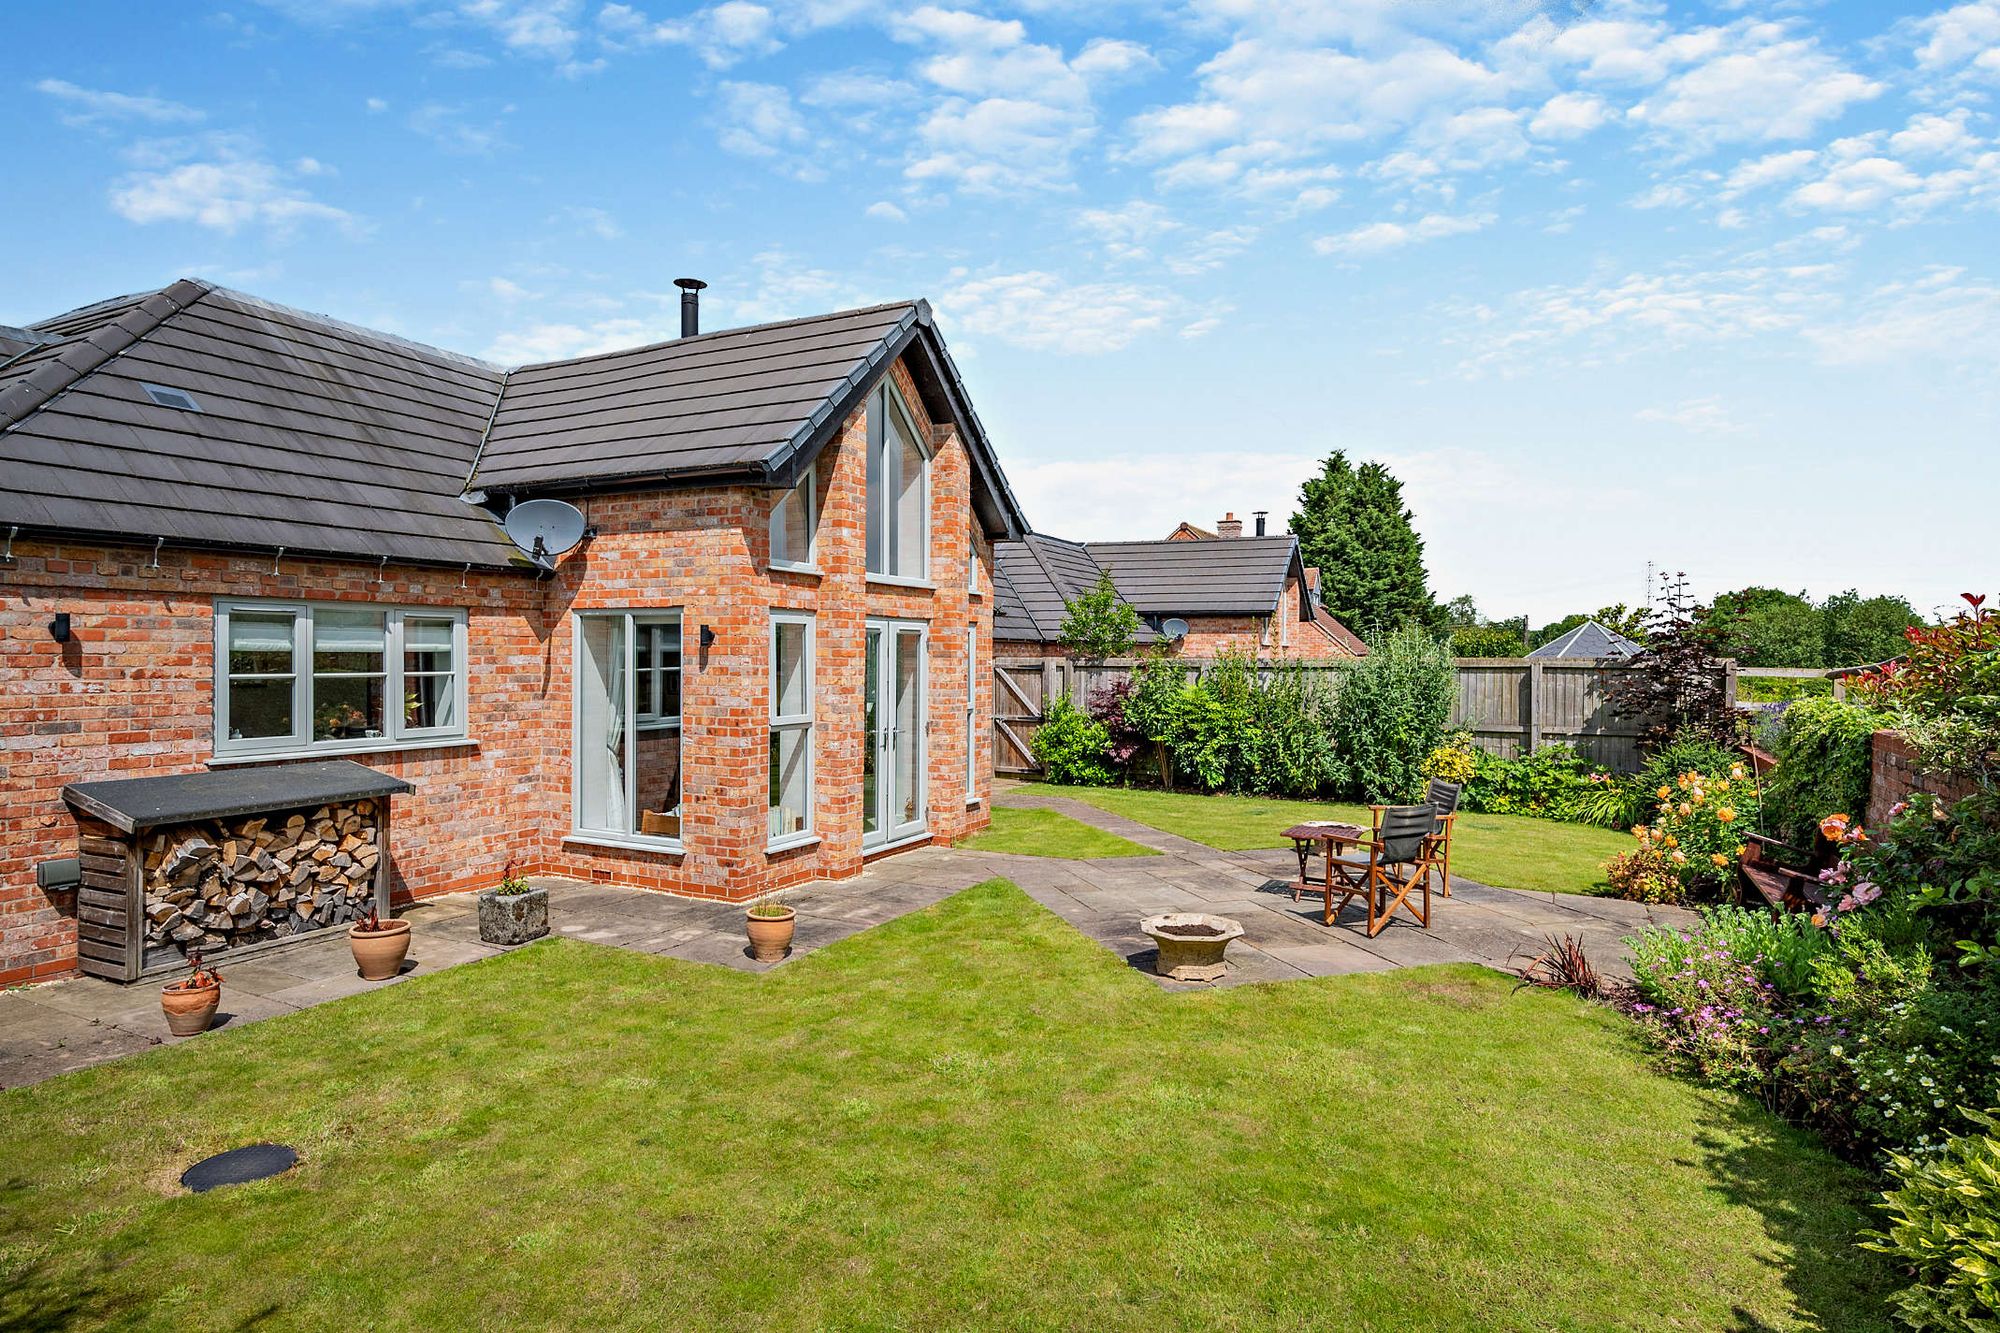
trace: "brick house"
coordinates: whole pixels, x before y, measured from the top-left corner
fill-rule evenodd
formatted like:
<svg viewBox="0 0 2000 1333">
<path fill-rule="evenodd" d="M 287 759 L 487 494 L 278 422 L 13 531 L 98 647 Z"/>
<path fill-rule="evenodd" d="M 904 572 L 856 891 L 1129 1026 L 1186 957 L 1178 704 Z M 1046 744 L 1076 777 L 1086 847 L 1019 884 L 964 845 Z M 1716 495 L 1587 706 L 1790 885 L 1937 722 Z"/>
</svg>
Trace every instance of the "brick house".
<svg viewBox="0 0 2000 1333">
<path fill-rule="evenodd" d="M 1169 643 L 1182 655 L 1205 659 L 1229 649 L 1259 657 L 1320 660 L 1365 656 L 1368 647 L 1320 605 L 1316 595 L 1317 571 L 1303 566 L 1294 535 L 1265 535 L 1261 514 L 1256 535 L 1243 536 L 1241 522 L 1226 517 L 1219 537 L 1184 523 L 1164 540 L 1079 543 L 1039 534 L 999 544 L 995 551 L 995 652 L 1004 657 L 1058 656 L 1067 605 L 1108 574 L 1119 597 L 1140 616 L 1139 647 Z"/>
<path fill-rule="evenodd" d="M 62 788 L 83 781 L 264 767 L 278 792 L 288 765 L 340 755 L 412 785 L 393 800 L 395 900 L 492 884 L 506 867 L 735 901 L 811 880 L 851 876 L 878 853 L 960 838 L 987 822 L 993 544 L 1026 528 L 925 302 L 907 302 L 725 332 L 695 333 L 693 285 L 685 288 L 681 340 L 512 370 L 186 280 L 19 329 L 0 328 L 0 785 L 0 983 L 64 976 L 79 960 L 77 889 L 38 885 L 37 867 L 77 854 L 81 824 Z M 576 548 L 538 563 L 509 540 L 500 520 L 522 500 L 573 503 L 589 526 Z"/>
</svg>

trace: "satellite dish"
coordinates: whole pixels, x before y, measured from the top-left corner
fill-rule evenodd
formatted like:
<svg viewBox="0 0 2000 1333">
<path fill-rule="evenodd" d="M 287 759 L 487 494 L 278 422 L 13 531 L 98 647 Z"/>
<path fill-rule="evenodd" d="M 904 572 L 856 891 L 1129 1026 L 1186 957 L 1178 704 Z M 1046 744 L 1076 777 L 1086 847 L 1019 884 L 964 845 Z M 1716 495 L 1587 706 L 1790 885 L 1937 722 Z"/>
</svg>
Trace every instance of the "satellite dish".
<svg viewBox="0 0 2000 1333">
<path fill-rule="evenodd" d="M 553 499 L 535 499 L 516 504 L 504 518 L 504 527 L 511 540 L 537 564 L 546 568 L 553 565 L 554 558 L 575 547 L 585 536 L 585 518 L 576 507 L 566 502 Z"/>
<path fill-rule="evenodd" d="M 1161 632 L 1167 639 L 1178 642 L 1186 637 L 1190 629 L 1189 623 L 1185 619 L 1177 617 L 1169 617 L 1161 623 Z"/>
</svg>

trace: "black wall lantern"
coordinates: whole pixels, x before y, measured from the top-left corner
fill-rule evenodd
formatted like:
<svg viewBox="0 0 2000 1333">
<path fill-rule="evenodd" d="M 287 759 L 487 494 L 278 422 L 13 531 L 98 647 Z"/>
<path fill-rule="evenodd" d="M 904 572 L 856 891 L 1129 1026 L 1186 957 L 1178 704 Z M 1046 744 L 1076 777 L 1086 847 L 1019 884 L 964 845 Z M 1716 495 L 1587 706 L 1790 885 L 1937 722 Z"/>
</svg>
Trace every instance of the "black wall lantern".
<svg viewBox="0 0 2000 1333">
<path fill-rule="evenodd" d="M 67 612 L 56 612 L 50 623 L 49 628 L 52 638 L 59 643 L 66 643 L 70 641 L 72 636 L 71 627 L 71 615 Z"/>
<path fill-rule="evenodd" d="M 711 626 L 705 624 L 700 627 L 699 634 L 699 644 L 701 648 L 707 649 L 713 646 L 717 637 Z"/>
</svg>

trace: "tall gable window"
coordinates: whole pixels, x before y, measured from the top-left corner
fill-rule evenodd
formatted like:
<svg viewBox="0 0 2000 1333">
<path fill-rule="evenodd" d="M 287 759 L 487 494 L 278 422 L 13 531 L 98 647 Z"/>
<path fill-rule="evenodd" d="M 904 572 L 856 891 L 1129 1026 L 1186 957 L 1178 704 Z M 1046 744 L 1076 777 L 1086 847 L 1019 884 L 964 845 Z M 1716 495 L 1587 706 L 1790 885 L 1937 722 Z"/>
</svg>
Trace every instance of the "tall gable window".
<svg viewBox="0 0 2000 1333">
<path fill-rule="evenodd" d="M 218 758 L 385 749 L 399 745 L 460 739 L 465 737 L 466 620 L 464 611 L 224 599 L 216 604 L 215 754 Z"/>
<path fill-rule="evenodd" d="M 816 568 L 816 540 L 819 517 L 816 466 L 809 469 L 792 490 L 785 492 L 772 510 L 770 520 L 770 563 L 777 568 L 812 570 Z"/>
<path fill-rule="evenodd" d="M 892 381 L 886 377 L 870 399 L 868 421 L 867 496 L 867 573 L 888 579 L 921 582 L 928 580 L 929 454 Z"/>
</svg>

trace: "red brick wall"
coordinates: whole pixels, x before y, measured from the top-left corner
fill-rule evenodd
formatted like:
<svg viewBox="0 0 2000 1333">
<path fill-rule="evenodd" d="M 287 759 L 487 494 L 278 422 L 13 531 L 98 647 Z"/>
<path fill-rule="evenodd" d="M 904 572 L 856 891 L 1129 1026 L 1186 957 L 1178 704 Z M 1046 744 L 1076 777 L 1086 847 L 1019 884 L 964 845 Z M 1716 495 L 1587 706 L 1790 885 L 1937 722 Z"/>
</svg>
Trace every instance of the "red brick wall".
<svg viewBox="0 0 2000 1333">
<path fill-rule="evenodd" d="M 1896 732 L 1884 730 L 1874 733 L 1871 745 L 1870 785 L 1865 823 L 1870 829 L 1885 830 L 1890 820 L 1889 809 L 1918 792 L 1927 792 L 1951 804 L 1973 793 L 1974 784 L 1971 780 L 1947 781 L 1919 772 L 1915 753 L 1904 738 Z"/>
<path fill-rule="evenodd" d="M 932 589 L 883 588 L 862 577 L 865 416 L 857 412 L 822 457 L 819 577 L 767 570 L 769 492 L 743 487 L 596 496 L 586 506 L 601 534 L 566 557 L 553 577 L 367 566 L 270 558 L 165 550 L 153 570 L 151 550 L 16 541 L 14 563 L 0 567 L 0 984 L 63 975 L 74 967 L 74 897 L 35 887 L 34 864 L 75 853 L 76 823 L 58 793 L 65 782 L 202 770 L 213 748 L 213 599 L 264 597 L 467 608 L 471 741 L 446 748 L 348 756 L 411 781 L 418 790 L 395 801 L 393 839 L 398 894 L 421 895 L 492 883 L 511 857 L 519 867 L 736 900 L 801 880 L 850 874 L 860 868 L 861 648 L 867 614 L 929 620 L 929 791 L 933 839 L 951 841 L 985 824 L 987 806 L 966 804 L 963 711 L 967 625 L 990 636 L 990 602 L 966 597 L 965 555 L 972 528 L 969 462 L 954 432 L 940 431 L 932 476 Z M 590 847 L 570 840 L 572 610 L 679 607 L 684 611 L 684 853 Z M 775 606 L 816 612 L 818 846 L 767 855 L 768 615 Z M 980 717 L 990 717 L 990 637 L 980 652 Z M 58 646 L 46 628 L 56 610 L 71 613 L 73 641 Z M 901 365 L 895 369 L 919 424 L 929 427 Z M 718 642 L 705 656 L 697 646 L 700 625 L 713 626 Z"/>
</svg>

